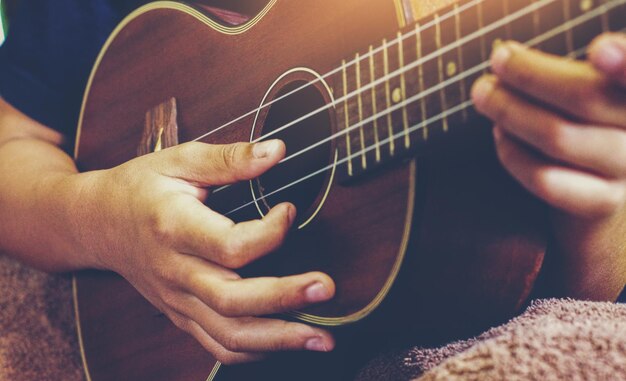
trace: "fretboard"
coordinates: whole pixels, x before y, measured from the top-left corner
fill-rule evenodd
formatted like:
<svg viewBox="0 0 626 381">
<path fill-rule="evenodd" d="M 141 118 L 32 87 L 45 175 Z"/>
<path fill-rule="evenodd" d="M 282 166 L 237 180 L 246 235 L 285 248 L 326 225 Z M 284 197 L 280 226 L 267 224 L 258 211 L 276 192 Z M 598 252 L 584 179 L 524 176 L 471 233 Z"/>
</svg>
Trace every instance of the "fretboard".
<svg viewBox="0 0 626 381">
<path fill-rule="evenodd" d="M 339 159 L 344 177 L 353 177 L 394 159 L 413 154 L 427 142 L 471 125 L 476 116 L 469 94 L 472 83 L 489 69 L 489 57 L 494 45 L 500 41 L 512 39 L 550 53 L 577 58 L 583 57 L 587 46 L 594 37 L 606 31 L 620 31 L 626 27 L 626 0 L 469 0 L 460 2 L 414 24 L 342 62 L 341 69 L 334 78 Z"/>
</svg>

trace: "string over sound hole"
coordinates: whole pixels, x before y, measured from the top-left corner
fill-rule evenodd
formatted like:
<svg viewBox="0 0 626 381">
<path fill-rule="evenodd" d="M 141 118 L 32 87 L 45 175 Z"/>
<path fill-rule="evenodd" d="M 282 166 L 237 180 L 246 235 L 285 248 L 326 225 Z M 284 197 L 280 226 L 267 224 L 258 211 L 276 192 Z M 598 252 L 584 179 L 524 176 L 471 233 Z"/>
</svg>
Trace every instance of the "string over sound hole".
<svg viewBox="0 0 626 381">
<path fill-rule="evenodd" d="M 263 118 L 257 121 L 253 139 L 263 136 L 267 139 L 280 139 L 285 142 L 287 151 L 285 160 L 263 175 L 251 182 L 251 188 L 259 213 L 264 214 L 275 205 L 284 202 L 292 202 L 298 210 L 298 226 L 303 227 L 312 219 L 320 208 L 329 189 L 334 169 L 332 165 L 335 159 L 332 141 L 328 137 L 332 135 L 332 124 L 331 113 L 325 107 L 330 100 L 330 93 L 326 94 L 316 85 L 307 85 L 308 81 L 298 79 L 287 83 L 279 81 L 266 99 L 266 103 L 273 102 Z M 262 127 L 257 127 L 261 121 Z"/>
</svg>

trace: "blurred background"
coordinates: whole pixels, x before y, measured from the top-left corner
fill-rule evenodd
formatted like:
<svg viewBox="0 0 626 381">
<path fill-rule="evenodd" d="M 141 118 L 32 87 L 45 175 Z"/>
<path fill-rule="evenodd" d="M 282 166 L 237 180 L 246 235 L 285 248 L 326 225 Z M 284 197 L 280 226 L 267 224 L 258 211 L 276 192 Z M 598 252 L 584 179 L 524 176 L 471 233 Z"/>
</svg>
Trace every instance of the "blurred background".
<svg viewBox="0 0 626 381">
<path fill-rule="evenodd" d="M 0 43 L 1 45 L 4 40 L 5 33 L 4 29 L 5 25 L 4 18 L 4 12 L 0 12 L 2 15 L 2 17 L 0 17 Z M 0 9 L 3 9 L 4 1 L 2 0 L 0 0 Z"/>
</svg>

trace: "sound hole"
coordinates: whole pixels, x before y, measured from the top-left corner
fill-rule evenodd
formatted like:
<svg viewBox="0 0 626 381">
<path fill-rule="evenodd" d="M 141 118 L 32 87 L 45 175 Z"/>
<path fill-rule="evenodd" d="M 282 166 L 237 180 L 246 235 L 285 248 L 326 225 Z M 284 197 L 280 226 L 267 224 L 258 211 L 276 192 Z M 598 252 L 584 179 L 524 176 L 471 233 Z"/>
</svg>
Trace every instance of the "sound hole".
<svg viewBox="0 0 626 381">
<path fill-rule="evenodd" d="M 321 111 L 287 128 L 283 127 L 324 106 L 326 102 L 316 86 L 309 86 L 275 102 L 270 107 L 262 128 L 262 136 L 278 131 L 267 139 L 280 139 L 285 142 L 287 150 L 286 158 L 297 153 L 299 155 L 281 163 L 253 182 L 253 191 L 262 213 L 266 213 L 272 207 L 282 202 L 291 202 L 297 207 L 299 224 L 307 221 L 316 210 L 320 200 L 326 191 L 328 178 L 330 178 L 331 168 L 309 178 L 310 175 L 332 164 L 331 157 L 332 143 L 329 141 L 310 149 L 311 146 L 329 137 L 332 130 L 329 110 Z M 272 99 L 277 99 L 304 85 L 305 81 L 294 81 L 282 88 Z M 288 186 L 283 190 L 279 189 Z"/>
</svg>

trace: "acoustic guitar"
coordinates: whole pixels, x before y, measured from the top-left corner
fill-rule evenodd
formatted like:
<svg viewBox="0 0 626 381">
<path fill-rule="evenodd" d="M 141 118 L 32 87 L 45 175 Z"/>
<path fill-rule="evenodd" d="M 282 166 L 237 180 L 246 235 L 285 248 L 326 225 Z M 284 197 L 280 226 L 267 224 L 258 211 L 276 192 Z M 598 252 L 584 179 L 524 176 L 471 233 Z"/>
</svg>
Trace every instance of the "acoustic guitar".
<svg viewBox="0 0 626 381">
<path fill-rule="evenodd" d="M 75 158 L 81 171 L 111 168 L 135 157 L 191 140 L 215 144 L 281 138 L 287 143 L 287 157 L 276 167 L 255 180 L 213 189 L 206 205 L 237 221 L 259 218 L 278 202 L 289 201 L 298 206 L 299 220 L 282 248 L 242 271 L 242 276 L 285 275 L 317 270 L 328 273 L 337 283 L 337 296 L 329 302 L 282 316 L 320 326 L 335 327 L 339 347 L 331 354 L 292 353 L 275 355 L 265 362 L 232 367 L 222 366 L 188 335 L 178 330 L 123 279 L 113 273 L 89 271 L 76 274 L 74 281 L 76 318 L 87 380 L 269 380 L 350 379 L 365 358 L 396 334 L 421 344 L 471 334 L 515 315 L 527 302 L 542 268 L 548 235 L 544 207 L 506 175 L 495 159 L 488 124 L 474 112 L 468 92 L 474 80 L 489 69 L 488 59 L 493 45 L 504 39 L 514 39 L 549 52 L 579 58 L 593 37 L 603 32 L 626 27 L 626 0 L 463 0 L 422 19 L 418 2 L 395 0 L 319 0 L 303 1 L 271 0 L 253 19 L 197 4 L 162 1 L 151 3 L 131 13 L 114 31 L 98 57 L 88 82 L 80 118 Z"/>
</svg>

